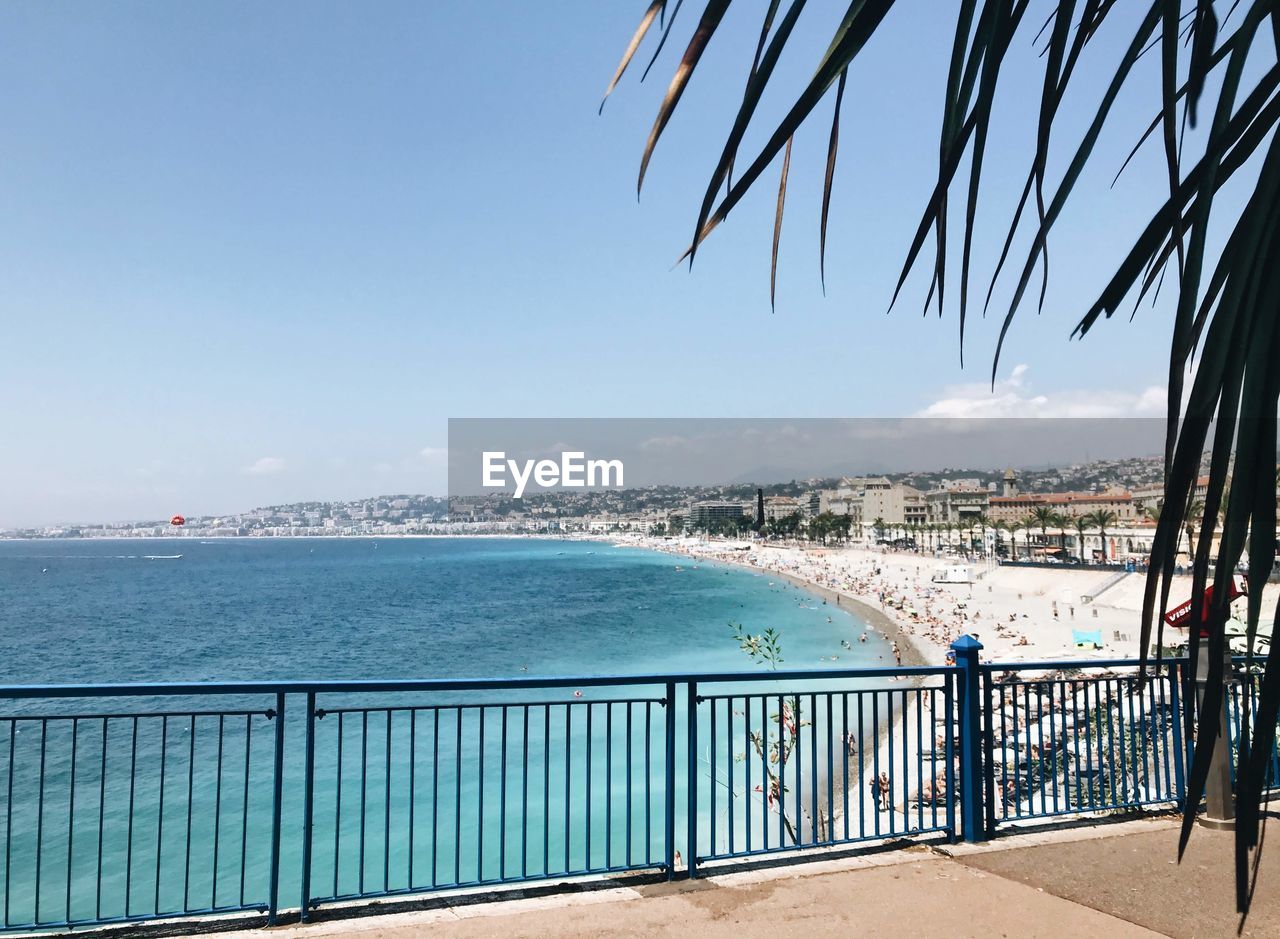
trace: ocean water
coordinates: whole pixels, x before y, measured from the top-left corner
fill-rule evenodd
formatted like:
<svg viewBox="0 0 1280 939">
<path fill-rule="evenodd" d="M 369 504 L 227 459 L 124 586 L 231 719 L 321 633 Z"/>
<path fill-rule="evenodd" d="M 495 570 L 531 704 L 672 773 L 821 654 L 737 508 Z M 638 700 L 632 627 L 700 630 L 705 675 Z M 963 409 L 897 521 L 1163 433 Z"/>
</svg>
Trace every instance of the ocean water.
<svg viewBox="0 0 1280 939">
<path fill-rule="evenodd" d="M 862 625 L 851 615 L 767 574 L 608 544 L 530 539 L 319 539 L 136 540 L 0 542 L 0 677 L 2 683 L 472 677 L 623 674 L 753 669 L 731 640 L 728 622 L 740 622 L 748 631 L 781 630 L 786 668 L 848 667 L 884 663 L 876 646 L 841 647 Z"/>
<path fill-rule="evenodd" d="M 833 669 L 887 664 L 884 642 L 857 643 L 861 621 L 770 574 L 605 544 L 518 539 L 197 540 L 0 542 L 0 684 L 573 676 L 582 687 L 413 694 L 320 695 L 314 733 L 311 883 L 302 888 L 307 723 L 304 697 L 290 694 L 283 722 L 275 695 L 0 702 L 0 783 L 6 925 L 112 919 L 264 904 L 270 884 L 274 760 L 281 755 L 280 905 L 379 894 L 654 866 L 664 858 L 666 797 L 676 805 L 676 848 L 687 853 L 689 829 L 722 852 L 756 825 L 757 845 L 768 826 L 776 847 L 787 840 L 782 819 L 802 827 L 839 764 L 840 731 L 867 732 L 847 696 L 812 699 L 797 719 L 781 810 L 763 797 L 770 745 L 795 703 L 736 647 L 728 623 L 781 632 L 784 667 Z M 604 687 L 590 677 L 730 671 L 760 674 L 749 701 L 737 685 L 703 686 L 693 721 L 684 689 L 669 710 L 663 684 Z M 686 807 L 691 784 L 701 792 L 692 826 Z"/>
</svg>

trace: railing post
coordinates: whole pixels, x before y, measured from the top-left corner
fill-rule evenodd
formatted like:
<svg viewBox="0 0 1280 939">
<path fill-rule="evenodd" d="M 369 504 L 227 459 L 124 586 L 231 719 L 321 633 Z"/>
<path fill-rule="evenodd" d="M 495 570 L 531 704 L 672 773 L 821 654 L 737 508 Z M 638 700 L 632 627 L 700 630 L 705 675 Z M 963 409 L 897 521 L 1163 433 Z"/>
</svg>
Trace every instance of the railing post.
<svg viewBox="0 0 1280 939">
<path fill-rule="evenodd" d="M 687 847 L 688 855 L 686 862 L 689 878 L 697 877 L 697 828 L 698 824 L 697 797 L 698 738 L 697 729 L 697 681 L 689 680 L 687 687 L 688 729 L 687 756 L 688 786 L 687 793 L 687 809 L 688 831 Z"/>
<path fill-rule="evenodd" d="M 306 713 L 307 717 L 304 792 L 304 810 L 301 877 L 300 916 L 301 923 L 309 921 L 311 860 L 313 832 L 315 744 L 316 697 L 314 692 L 309 692 L 306 697 Z"/>
<path fill-rule="evenodd" d="M 665 862 L 668 880 L 673 879 L 675 874 L 675 799 L 676 707 L 676 687 L 674 682 L 667 682 L 665 701 L 665 814 L 664 837 Z"/>
<path fill-rule="evenodd" d="M 284 744 L 285 694 L 279 691 L 276 696 L 275 717 L 274 760 L 270 876 L 268 918 L 267 925 L 274 926 L 277 922 L 280 863 L 280 854 Z"/>
<path fill-rule="evenodd" d="M 960 770 L 959 792 L 964 840 L 974 842 L 986 840 L 986 828 L 983 809 L 982 776 L 983 768 L 980 711 L 982 707 L 981 676 L 978 657 L 983 645 L 970 635 L 964 635 L 951 644 L 958 670 L 957 677 L 959 724 Z"/>
</svg>

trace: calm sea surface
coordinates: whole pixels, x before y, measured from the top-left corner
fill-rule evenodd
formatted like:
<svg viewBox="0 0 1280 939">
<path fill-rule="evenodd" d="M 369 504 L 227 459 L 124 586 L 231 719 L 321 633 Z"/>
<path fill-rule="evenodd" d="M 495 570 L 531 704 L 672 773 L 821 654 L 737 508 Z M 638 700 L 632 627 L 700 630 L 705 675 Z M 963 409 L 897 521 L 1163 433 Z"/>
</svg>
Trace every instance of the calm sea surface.
<svg viewBox="0 0 1280 939">
<path fill-rule="evenodd" d="M 214 541 L 135 540 L 0 542 L 0 682 L 41 683 L 184 680 L 458 677 L 532 675 L 585 675 L 754 668 L 730 639 L 730 620 L 755 633 L 771 626 L 782 630 L 785 667 L 846 667 L 884 663 L 859 659 L 880 646 L 840 647 L 861 625 L 852 616 L 772 577 L 731 567 L 603 544 L 524 539 L 278 539 Z"/>
<path fill-rule="evenodd" d="M 0 542 L 0 684 L 436 678 L 755 671 L 750 700 L 743 685 L 707 688 L 691 722 L 684 687 L 669 711 L 663 684 L 414 694 L 319 695 L 311 723 L 303 695 L 289 695 L 283 722 L 276 694 L 0 701 L 0 793 L 5 925 L 81 921 L 262 905 L 270 889 L 274 779 L 280 779 L 280 904 L 299 907 L 306 868 L 311 901 L 651 866 L 663 860 L 666 793 L 673 794 L 676 849 L 687 852 L 689 784 L 702 790 L 695 814 L 701 844 L 730 850 L 752 835 L 782 843 L 783 814 L 765 801 L 762 787 L 784 708 L 779 688 L 738 649 L 727 623 L 781 631 L 785 668 L 883 666 L 884 643 L 842 645 L 863 628 L 851 615 L 764 573 L 608 545 L 542 539 L 165 540 Z M 843 733 L 867 733 L 862 697 L 802 702 L 782 794 L 784 814 L 802 827 L 822 798 L 819 780 L 843 771 Z M 313 793 L 313 850 L 305 865 L 302 837 L 307 791 Z M 309 728 L 315 736 L 311 771 L 306 756 Z M 668 763 L 666 727 L 675 753 Z"/>
</svg>

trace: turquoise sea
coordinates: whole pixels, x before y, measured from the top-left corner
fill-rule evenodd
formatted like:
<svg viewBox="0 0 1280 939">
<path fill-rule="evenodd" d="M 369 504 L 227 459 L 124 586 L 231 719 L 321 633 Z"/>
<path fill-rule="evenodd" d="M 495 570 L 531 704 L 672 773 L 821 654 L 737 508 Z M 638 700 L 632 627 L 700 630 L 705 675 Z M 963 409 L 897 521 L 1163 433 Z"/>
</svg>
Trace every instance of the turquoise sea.
<svg viewBox="0 0 1280 939">
<path fill-rule="evenodd" d="M 185 539 L 0 542 L 0 684 L 581 676 L 581 688 L 319 696 L 314 731 L 311 899 L 321 900 L 653 866 L 664 858 L 664 802 L 669 784 L 679 816 L 676 844 L 686 845 L 688 784 L 697 781 L 700 843 L 734 851 L 727 839 L 769 826 L 775 847 L 785 840 L 781 814 L 762 797 L 768 758 L 750 739 L 775 740 L 785 707 L 778 687 L 736 647 L 728 623 L 781 631 L 784 667 L 837 669 L 884 664 L 884 643 L 857 643 L 862 626 L 850 613 L 766 573 L 608 544 L 526 539 Z M 274 694 L 215 697 L 0 701 L 0 819 L 5 923 L 84 921 L 260 905 L 269 891 L 275 745 L 281 748 L 280 904 L 300 905 L 307 731 L 305 696 L 290 694 L 283 723 Z M 847 696 L 805 708 L 784 787 L 789 820 L 812 827 L 820 777 L 841 772 L 841 731 L 865 732 L 868 725 Z M 739 686 L 706 687 L 693 723 L 683 696 L 668 715 L 662 685 L 601 686 L 590 676 L 758 672 L 750 701 Z M 664 730 L 669 719 L 680 744 L 668 770 Z M 694 724 L 700 739 L 693 768 L 681 755 Z"/>
<path fill-rule="evenodd" d="M 0 542 L 0 637 L 7 654 L 0 659 L 0 683 L 39 683 L 196 680 L 472 677 L 627 674 L 753 668 L 729 638 L 728 621 L 740 622 L 752 633 L 771 626 L 783 631 L 785 666 L 800 668 L 868 664 L 840 646 L 860 625 L 852 616 L 770 576 L 729 566 L 600 543 L 528 539 L 231 539 L 208 541 L 187 539 Z"/>
</svg>

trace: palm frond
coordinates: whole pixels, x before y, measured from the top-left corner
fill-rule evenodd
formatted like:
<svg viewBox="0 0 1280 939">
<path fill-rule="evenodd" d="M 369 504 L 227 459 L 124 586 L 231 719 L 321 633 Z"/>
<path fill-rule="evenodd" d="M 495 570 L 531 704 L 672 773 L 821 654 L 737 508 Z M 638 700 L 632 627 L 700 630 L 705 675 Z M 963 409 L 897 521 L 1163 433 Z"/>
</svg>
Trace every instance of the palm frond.
<svg viewBox="0 0 1280 939">
<path fill-rule="evenodd" d="M 934 252 L 924 306 L 947 307 L 950 195 L 960 185 L 965 191 L 956 306 L 963 350 L 988 131 L 1010 49 L 1028 21 L 1043 71 L 1030 165 L 985 294 L 984 313 L 1007 269 L 1019 231 L 1030 235 L 1029 247 L 1010 271 L 1010 299 L 1000 322 L 991 376 L 993 381 L 1009 331 L 1040 269 L 1039 307 L 1046 297 L 1050 234 L 1077 190 L 1122 92 L 1138 85 L 1139 66 L 1159 69 L 1154 117 L 1119 168 L 1121 172 L 1148 141 L 1159 140 L 1167 191 L 1071 334 L 1082 338 L 1124 306 L 1157 295 L 1166 280 L 1177 288 L 1169 361 L 1164 505 L 1158 516 L 1142 611 L 1141 648 L 1160 647 L 1180 539 L 1190 519 L 1202 457 L 1209 456 L 1209 479 L 1193 556 L 1192 599 L 1200 604 L 1211 581 L 1215 586 L 1208 614 L 1207 673 L 1196 676 L 1200 630 L 1192 629 L 1191 677 L 1202 677 L 1211 701 L 1224 694 L 1229 582 L 1242 558 L 1248 558 L 1247 634 L 1255 636 L 1263 614 L 1261 592 L 1276 559 L 1277 407 L 1280 389 L 1280 225 L 1280 64 L 1280 1 L 1146 0 L 1131 18 L 1120 18 L 1118 0 L 1041 0 L 1033 12 L 1031 0 L 959 0 L 942 104 L 937 165 L 888 305 L 895 306 L 932 239 Z M 805 0 L 792 0 L 778 19 L 780 0 L 770 0 L 745 87 L 697 212 L 689 258 L 784 153 L 770 260 L 770 302 L 774 304 L 782 211 L 793 143 L 827 92 L 837 87 L 823 179 L 818 272 L 825 291 L 828 232 L 842 102 L 852 65 L 883 25 L 896 0 L 851 0 L 807 81 L 789 93 L 784 116 L 764 128 L 758 150 L 740 152 L 760 116 L 762 98 L 779 80 L 778 60 L 796 43 L 794 26 Z M 1258 843 L 1259 805 L 1280 714 L 1280 652 L 1269 654 L 1237 766 L 1237 901 L 1242 911 L 1249 903 L 1246 856 Z M 1048 170 L 1066 95 L 1083 69 L 1085 49 L 1106 30 L 1119 48 L 1083 130 L 1067 147 L 1060 174 L 1050 181 Z M 643 155 L 641 178 L 660 135 L 690 81 L 693 69 L 729 5 L 727 0 L 703 0 L 701 18 L 669 89 Z M 1186 727 L 1197 741 L 1187 783 L 1185 840 L 1203 794 L 1213 749 L 1223 744 L 1217 709 L 1208 707 Z M 1244 204 L 1223 209 L 1217 195 L 1230 181 L 1245 192 Z M 1207 113 L 1207 126 L 1196 131 L 1197 157 L 1185 157 L 1186 127 L 1196 128 Z M 1211 226 L 1226 232 L 1226 239 L 1210 239 Z M 1250 61 L 1261 45 L 1262 68 Z M 740 156 L 747 170 L 733 179 Z M 1229 475 L 1232 499 L 1223 502 Z"/>
</svg>

